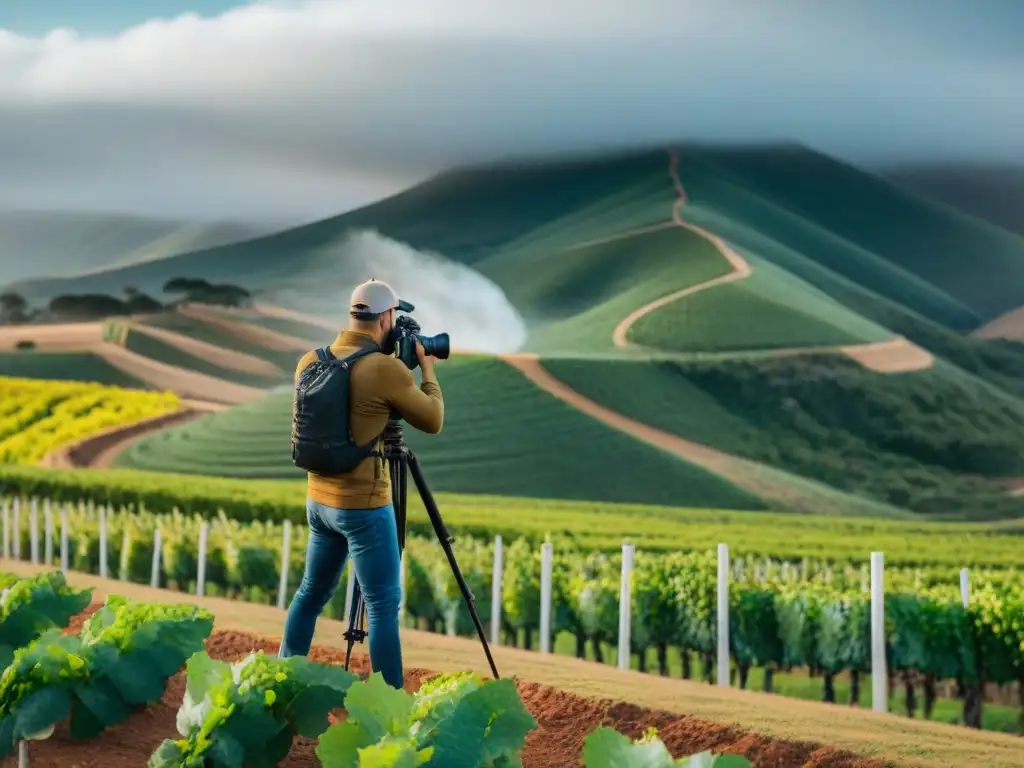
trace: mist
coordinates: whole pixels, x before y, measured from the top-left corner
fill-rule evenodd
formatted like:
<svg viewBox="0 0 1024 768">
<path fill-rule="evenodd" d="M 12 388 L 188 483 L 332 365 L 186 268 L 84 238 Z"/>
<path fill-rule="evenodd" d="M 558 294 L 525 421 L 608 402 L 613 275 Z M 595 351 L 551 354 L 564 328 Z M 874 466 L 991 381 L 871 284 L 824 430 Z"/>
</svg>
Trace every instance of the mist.
<svg viewBox="0 0 1024 768">
<path fill-rule="evenodd" d="M 444 258 L 441 254 L 419 251 L 408 245 L 386 237 L 375 230 L 352 230 L 336 243 L 315 253 L 306 264 L 318 277 L 301 285 L 267 293 L 269 299 L 345 324 L 351 291 L 357 285 L 372 278 L 388 282 L 403 299 L 414 305 L 412 316 L 420 324 L 423 335 L 450 333 L 452 349 L 463 351 L 499 354 L 518 351 L 526 341 L 528 331 L 524 320 L 498 285 L 470 267 Z"/>
<path fill-rule="evenodd" d="M 200 220 L 313 220 L 365 204 L 455 165 L 529 155 L 635 147 L 687 140 L 734 142 L 793 140 L 868 167 L 945 160 L 1003 162 L 1024 156 L 1024 47 L 1020 43 L 1024 6 L 1019 0 L 860 0 L 845 2 L 738 0 L 297 0 L 249 3 L 209 18 L 188 14 L 91 37 L 64 28 L 39 37 L 0 32 L 0 207 L 105 211 Z"/>
</svg>

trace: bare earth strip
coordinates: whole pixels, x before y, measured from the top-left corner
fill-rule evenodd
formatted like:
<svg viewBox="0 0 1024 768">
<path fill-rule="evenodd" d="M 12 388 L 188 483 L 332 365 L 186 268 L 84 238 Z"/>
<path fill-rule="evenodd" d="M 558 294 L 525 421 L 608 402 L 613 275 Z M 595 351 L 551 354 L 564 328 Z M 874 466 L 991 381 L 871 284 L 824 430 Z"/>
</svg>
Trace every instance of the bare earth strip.
<svg viewBox="0 0 1024 768">
<path fill-rule="evenodd" d="M 185 422 L 202 415 L 201 411 L 186 408 L 172 413 L 107 430 L 60 449 L 48 455 L 40 462 L 40 466 L 60 469 L 80 467 L 109 468 L 113 462 L 131 443 L 152 432 Z"/>
<path fill-rule="evenodd" d="M 183 314 L 221 328 L 241 338 L 271 350 L 307 352 L 318 347 L 317 343 L 280 333 L 255 324 L 232 320 L 221 313 L 196 305 L 180 306 L 179 311 Z"/>
<path fill-rule="evenodd" d="M 956 768 L 967 765 L 989 768 L 1024 768 L 1024 749 L 1020 737 L 845 707 L 644 674 L 554 654 L 543 654 L 499 646 L 491 648 L 501 675 L 548 685 L 589 698 L 627 702 L 640 706 L 695 716 L 779 739 L 817 742 L 883 760 L 901 768 Z M 67 580 L 78 588 L 92 587 L 97 601 L 112 593 L 145 602 L 197 604 L 213 612 L 217 628 L 253 633 L 279 640 L 285 615 L 275 607 L 206 598 L 71 572 Z M 470 669 L 489 677 L 486 661 L 478 641 L 402 629 L 403 662 L 406 667 L 448 672 Z M 322 618 L 317 623 L 314 643 L 341 649 L 345 623 Z M 0 570 L 28 576 L 44 569 L 22 561 L 0 560 Z"/>
<path fill-rule="evenodd" d="M 1024 341 L 1024 306 L 1005 314 L 976 330 L 971 335 L 980 339 L 1004 339 L 1018 341 Z"/>
<path fill-rule="evenodd" d="M 84 323 L 11 326 L 0 327 L 0 351 L 15 349 L 17 344 L 22 341 L 33 341 L 38 349 L 58 349 L 62 351 L 86 351 L 103 340 L 103 324 L 98 322 Z"/>
<path fill-rule="evenodd" d="M 283 371 L 268 361 L 245 353 L 223 348 L 188 336 L 164 329 L 140 324 L 132 324 L 131 330 L 141 333 L 163 342 L 193 356 L 224 368 L 240 372 L 271 377 L 281 376 Z"/>
<path fill-rule="evenodd" d="M 144 357 L 111 343 L 99 343 L 88 350 L 116 368 L 138 380 L 149 384 L 159 389 L 174 392 L 183 397 L 235 405 L 251 401 L 263 395 L 262 390 L 228 382 L 203 374 L 168 365 Z"/>
</svg>

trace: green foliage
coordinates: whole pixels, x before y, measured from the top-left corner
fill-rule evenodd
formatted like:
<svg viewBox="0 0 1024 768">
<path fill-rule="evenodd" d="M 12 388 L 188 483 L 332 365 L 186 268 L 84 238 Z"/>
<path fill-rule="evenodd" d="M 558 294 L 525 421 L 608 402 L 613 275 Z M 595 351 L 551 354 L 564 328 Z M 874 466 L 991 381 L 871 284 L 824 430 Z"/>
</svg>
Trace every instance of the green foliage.
<svg viewBox="0 0 1024 768">
<path fill-rule="evenodd" d="M 261 389 L 266 389 L 286 381 L 287 377 L 283 375 L 274 378 L 237 370 L 230 367 L 219 365 L 212 361 L 192 354 L 163 340 L 127 326 L 125 330 L 123 346 L 130 351 L 151 360 L 234 383 Z"/>
<path fill-rule="evenodd" d="M 442 434 L 429 436 L 409 428 L 405 440 L 418 455 L 435 491 L 568 499 L 672 504 L 684 489 L 690 506 L 763 509 L 764 503 L 724 479 L 604 425 L 538 389 L 509 365 L 498 359 L 464 358 L 445 363 L 445 398 L 460 405 L 448 413 Z M 280 447 L 282 436 L 291 432 L 292 396 L 279 393 L 229 411 L 208 416 L 153 434 L 133 444 L 118 460 L 118 466 L 137 469 L 252 478 L 303 478 Z M 502 471 L 484 471 L 490 466 L 500 466 Z M 573 462 L 562 461 L 567 454 L 576 457 Z"/>
<path fill-rule="evenodd" d="M 68 586 L 63 575 L 59 570 L 37 574 L 23 579 L 12 579 L 12 583 L 3 586 L 0 598 L 0 668 L 5 668 L 11 663 L 15 651 L 27 645 L 49 630 L 66 627 L 72 617 L 81 612 L 90 602 L 93 589 L 77 590 Z"/>
<path fill-rule="evenodd" d="M 137 707 L 153 703 L 163 694 L 168 679 L 178 671 L 187 658 L 200 649 L 212 629 L 212 614 L 195 606 L 137 604 L 118 597 L 110 597 L 104 607 L 87 622 L 78 636 L 63 636 L 56 629 L 45 632 L 31 644 L 15 651 L 13 660 L 0 677 L 0 756 L 11 754 L 18 740 L 48 738 L 56 724 L 70 718 L 70 735 L 77 739 L 90 739 L 105 728 L 123 722 Z"/>
<path fill-rule="evenodd" d="M 521 754 L 527 733 L 538 724 L 524 707 L 513 680 L 484 681 L 471 673 L 444 675 L 426 681 L 416 695 L 390 688 L 376 672 L 366 681 L 353 684 L 345 698 L 346 722 L 331 726 L 320 738 L 316 753 L 325 768 L 368 768 L 372 766 L 464 766 L 468 768 L 513 768 L 522 765 Z"/>
<path fill-rule="evenodd" d="M 151 757 L 149 768 L 239 768 L 244 765 L 256 768 L 269 768 L 278 764 L 286 757 L 296 735 L 316 739 L 328 728 L 328 712 L 341 706 L 357 677 L 343 669 L 313 662 L 304 657 L 279 658 L 265 655 L 261 650 L 234 664 L 213 660 L 204 652 L 197 653 L 188 660 L 186 693 L 177 715 L 177 727 L 182 739 L 164 741 Z"/>
<path fill-rule="evenodd" d="M 52 381 L 73 381 L 92 382 L 128 388 L 144 388 L 143 383 L 115 368 L 100 357 L 88 352 L 56 352 L 22 351 L 20 352 L 0 352 L 0 376 L 31 378 Z"/>
<path fill-rule="evenodd" d="M 640 739 L 634 742 L 612 728 L 602 727 L 590 733 L 584 741 L 583 762 L 585 768 L 753 768 L 751 763 L 744 757 L 736 755 L 714 755 L 708 751 L 675 760 L 658 736 L 656 728 L 649 728 Z"/>
<path fill-rule="evenodd" d="M 653 363 L 561 361 L 546 363 L 553 373 L 586 396 L 634 418 L 704 444 L 822 482 L 838 490 L 945 519 L 993 519 L 1024 514 L 1024 497 L 1012 497 L 988 478 L 1024 474 L 1024 404 L 990 386 L 947 367 L 896 376 L 868 371 L 853 361 L 835 357 L 805 357 L 704 363 Z M 673 398 L 685 399 L 693 408 L 671 408 Z"/>
<path fill-rule="evenodd" d="M 747 256 L 752 263 L 752 274 L 741 280 L 719 285 L 670 303 L 642 317 L 630 328 L 629 339 L 632 343 L 665 351 L 688 352 L 704 352 L 846 345 L 879 341 L 892 337 L 891 332 L 859 316 L 828 296 L 768 262 Z"/>
</svg>

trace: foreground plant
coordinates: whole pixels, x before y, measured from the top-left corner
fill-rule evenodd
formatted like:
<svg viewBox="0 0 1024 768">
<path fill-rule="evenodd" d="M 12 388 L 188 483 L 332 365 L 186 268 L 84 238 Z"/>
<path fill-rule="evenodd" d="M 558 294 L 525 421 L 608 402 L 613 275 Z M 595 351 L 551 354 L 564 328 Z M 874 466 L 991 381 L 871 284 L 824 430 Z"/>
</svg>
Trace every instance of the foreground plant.
<svg viewBox="0 0 1024 768">
<path fill-rule="evenodd" d="M 0 596 L 0 668 L 6 668 L 13 660 L 15 651 L 30 644 L 48 630 L 66 627 L 72 617 L 81 612 L 90 602 L 92 589 L 77 590 L 69 586 L 60 570 L 37 574 L 23 579 L 9 578 L 3 580 Z"/>
<path fill-rule="evenodd" d="M 155 702 L 163 694 L 168 678 L 178 671 L 187 658 L 199 650 L 212 630 L 212 614 L 195 606 L 137 604 L 118 597 L 110 597 L 104 607 L 91 617 L 78 636 L 62 636 L 58 630 L 50 630 L 26 647 L 16 651 L 12 662 L 0 677 L 0 758 L 12 752 L 19 740 L 38 740 L 50 737 L 56 725 L 70 718 L 70 736 L 75 739 L 91 739 L 105 728 L 123 722 L 136 708 Z"/>
<path fill-rule="evenodd" d="M 164 741 L 147 763 L 152 768 L 271 768 L 285 758 L 296 735 L 317 739 L 327 728 L 329 713 L 344 703 L 346 693 L 358 678 L 344 669 L 312 662 L 304 657 L 277 658 L 257 651 L 236 664 L 211 659 L 204 651 L 193 656 L 187 663 L 187 689 L 177 716 L 177 727 L 182 739 Z"/>
<path fill-rule="evenodd" d="M 714 755 L 708 751 L 675 760 L 671 755 L 664 743 L 659 739 L 657 729 L 649 728 L 640 740 L 635 742 L 611 728 L 601 727 L 589 734 L 585 740 L 583 754 L 585 768 L 754 768 L 744 756 L 734 755 Z"/>
<path fill-rule="evenodd" d="M 488 768 L 510 768 L 522 766 L 522 751 L 526 736 L 538 724 L 523 705 L 513 680 L 485 681 L 472 673 L 441 674 L 425 682 L 416 695 L 389 687 L 378 672 L 366 681 L 353 684 L 345 699 L 347 721 L 331 726 L 320 738 L 316 753 L 325 768 L 369 768 L 373 766 Z"/>
</svg>

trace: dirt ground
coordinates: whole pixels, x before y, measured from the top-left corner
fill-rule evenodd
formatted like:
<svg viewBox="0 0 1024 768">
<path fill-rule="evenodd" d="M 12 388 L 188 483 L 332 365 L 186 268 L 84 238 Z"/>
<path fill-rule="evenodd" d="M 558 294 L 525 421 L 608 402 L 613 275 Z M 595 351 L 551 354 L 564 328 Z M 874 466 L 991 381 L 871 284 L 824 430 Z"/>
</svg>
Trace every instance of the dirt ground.
<svg viewBox="0 0 1024 768">
<path fill-rule="evenodd" d="M 582 764 L 580 758 L 586 734 L 600 726 L 611 726 L 636 739 L 650 726 L 656 726 L 670 751 L 677 757 L 708 749 L 719 753 L 744 754 L 759 768 L 881 768 L 883 763 L 809 743 L 776 740 L 696 718 L 642 708 L 630 703 L 588 699 L 542 685 L 526 682 L 516 683 L 525 705 L 538 721 L 537 729 L 528 736 L 523 760 L 524 768 L 568 768 Z M 153 752 L 165 738 L 178 738 L 174 718 L 185 691 L 184 672 L 172 678 L 161 700 L 87 742 L 72 741 L 64 725 L 49 740 L 30 744 L 31 768 L 137 768 L 144 766 Z M 256 649 L 275 654 L 279 643 L 251 634 L 234 631 L 215 631 L 206 644 L 211 657 L 235 662 Z M 313 740 L 297 738 L 282 768 L 319 767 Z M 314 646 L 309 658 L 324 663 L 343 664 L 342 650 Z M 405 689 L 415 691 L 430 672 L 412 668 L 405 673 Z M 367 657 L 356 653 L 352 670 L 363 675 L 369 671 Z M 99 606 L 96 602 L 65 631 L 76 633 L 85 617 Z M 16 755 L 0 761 L 0 768 L 15 768 Z"/>
</svg>

